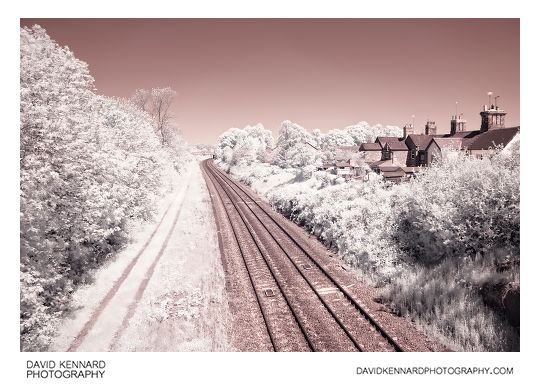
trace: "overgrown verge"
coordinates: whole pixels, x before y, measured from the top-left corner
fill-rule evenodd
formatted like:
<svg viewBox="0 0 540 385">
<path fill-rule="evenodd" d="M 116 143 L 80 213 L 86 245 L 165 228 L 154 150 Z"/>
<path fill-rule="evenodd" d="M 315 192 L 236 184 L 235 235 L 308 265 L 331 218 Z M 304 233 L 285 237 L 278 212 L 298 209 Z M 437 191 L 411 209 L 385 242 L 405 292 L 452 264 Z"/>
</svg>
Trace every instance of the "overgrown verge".
<svg viewBox="0 0 540 385">
<path fill-rule="evenodd" d="M 188 158 L 180 156 L 182 149 L 163 146 L 155 133 L 151 117 L 129 101 L 99 96 L 94 91 L 94 81 L 89 73 L 87 64 L 77 59 L 68 48 L 58 46 L 40 26 L 21 29 L 20 54 L 21 65 L 20 178 L 21 199 L 20 240 L 21 301 L 20 316 L 21 350 L 30 351 L 46 349 L 57 327 L 59 319 L 69 308 L 72 293 L 76 287 L 88 281 L 90 272 L 123 247 L 129 239 L 130 224 L 147 220 L 153 217 L 157 199 L 170 190 Z"/>
</svg>

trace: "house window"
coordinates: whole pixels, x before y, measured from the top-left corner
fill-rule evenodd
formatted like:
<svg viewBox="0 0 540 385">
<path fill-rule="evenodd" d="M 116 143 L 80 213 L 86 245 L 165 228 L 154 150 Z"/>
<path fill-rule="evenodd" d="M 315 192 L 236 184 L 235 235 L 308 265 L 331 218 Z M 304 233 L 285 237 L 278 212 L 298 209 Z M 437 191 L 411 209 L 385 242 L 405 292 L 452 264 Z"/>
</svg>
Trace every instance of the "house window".
<svg viewBox="0 0 540 385">
<path fill-rule="evenodd" d="M 413 159 L 415 159 L 415 151 L 413 150 L 411 150 L 410 154 L 410 158 Z"/>
</svg>

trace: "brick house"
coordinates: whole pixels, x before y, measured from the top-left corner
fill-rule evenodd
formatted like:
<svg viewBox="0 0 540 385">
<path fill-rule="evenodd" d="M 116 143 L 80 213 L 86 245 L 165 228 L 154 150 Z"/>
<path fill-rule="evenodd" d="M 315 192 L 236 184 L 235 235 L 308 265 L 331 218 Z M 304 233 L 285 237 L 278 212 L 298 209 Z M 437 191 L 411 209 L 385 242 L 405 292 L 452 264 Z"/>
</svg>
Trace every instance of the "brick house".
<svg viewBox="0 0 540 385">
<path fill-rule="evenodd" d="M 384 145 L 382 153 L 382 160 L 390 160 L 391 164 L 401 166 L 406 166 L 407 158 L 409 149 L 404 141 L 389 141 Z"/>
<path fill-rule="evenodd" d="M 427 148 L 428 165 L 437 157 L 441 157 L 442 149 L 459 149 L 465 151 L 467 155 L 473 156 L 477 158 L 481 158 L 492 155 L 497 147 L 506 147 L 519 131 L 521 127 L 511 127 L 509 128 L 495 128 L 483 131 L 482 130 L 465 132 L 458 135 L 441 138 L 433 138 L 430 142 Z"/>
<path fill-rule="evenodd" d="M 362 143 L 360 147 L 359 146 L 359 151 L 363 158 L 366 163 L 369 163 L 381 160 L 382 156 L 382 148 L 381 143 L 378 142 L 374 143 Z"/>
<path fill-rule="evenodd" d="M 438 159 L 441 159 L 442 151 L 443 149 L 456 150 L 463 150 L 463 138 L 456 138 L 448 137 L 446 138 L 433 138 L 427 147 L 426 152 L 426 166 L 428 166 L 432 163 Z"/>
<path fill-rule="evenodd" d="M 385 170 L 385 167 L 401 167 L 405 176 L 410 176 L 420 167 L 429 166 L 436 158 L 441 156 L 442 150 L 451 148 L 465 151 L 466 155 L 474 156 L 479 158 L 490 155 L 494 152 L 496 147 L 506 147 L 511 140 L 520 132 L 520 126 L 505 128 L 505 111 L 496 105 L 485 105 L 480 113 L 481 117 L 481 126 L 479 130 L 467 131 L 467 123 L 462 114 L 452 115 L 450 123 L 450 134 L 437 134 L 437 128 L 434 121 L 427 120 L 423 134 L 414 134 L 414 127 L 410 124 L 403 126 L 403 137 L 378 137 L 374 143 L 362 143 L 358 150 L 373 170 L 384 175 L 393 180 L 401 178 L 398 170 Z M 381 148 L 380 158 L 376 159 L 378 151 L 377 143 Z"/>
<path fill-rule="evenodd" d="M 427 148 L 432 139 L 437 137 L 441 137 L 443 135 L 430 135 L 414 134 L 409 136 L 405 139 L 405 143 L 408 149 L 408 152 L 406 161 L 406 165 L 410 167 L 418 167 L 427 165 Z"/>
</svg>

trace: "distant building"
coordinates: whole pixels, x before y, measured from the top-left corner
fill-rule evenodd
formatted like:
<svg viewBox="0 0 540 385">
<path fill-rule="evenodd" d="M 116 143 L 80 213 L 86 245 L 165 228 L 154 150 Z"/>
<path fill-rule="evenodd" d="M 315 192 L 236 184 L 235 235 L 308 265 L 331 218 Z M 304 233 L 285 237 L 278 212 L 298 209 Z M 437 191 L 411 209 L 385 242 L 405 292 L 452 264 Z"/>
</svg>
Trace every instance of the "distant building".
<svg viewBox="0 0 540 385">
<path fill-rule="evenodd" d="M 362 165 L 353 159 L 346 160 L 340 160 L 333 162 L 328 163 L 324 163 L 317 169 L 320 171 L 324 171 L 349 179 L 354 178 L 363 177 L 366 173 Z"/>
<path fill-rule="evenodd" d="M 382 160 L 390 160 L 391 165 L 401 165 L 406 166 L 407 155 L 409 150 L 405 142 L 406 141 L 390 141 L 386 143 L 383 149 Z"/>
<path fill-rule="evenodd" d="M 427 147 L 431 140 L 438 135 L 420 135 L 411 135 L 407 137 L 404 141 L 407 147 L 408 151 L 407 157 L 406 161 L 405 166 L 414 167 L 427 166 L 427 155 L 426 153 Z"/>
<path fill-rule="evenodd" d="M 450 134 L 437 135 L 437 127 L 434 121 L 427 120 L 423 134 L 414 134 L 414 127 L 410 124 L 406 124 L 403 128 L 403 137 L 377 137 L 374 143 L 364 143 L 360 145 L 358 150 L 368 164 L 375 172 L 380 173 L 388 180 L 402 179 L 411 176 L 421 167 L 428 166 L 440 157 L 443 149 L 456 149 L 464 151 L 468 155 L 480 158 L 491 155 L 497 147 L 506 147 L 520 130 L 520 126 L 505 128 L 505 121 L 506 112 L 497 106 L 496 101 L 495 104 L 485 105 L 480 113 L 481 117 L 481 125 L 479 130 L 467 131 L 467 122 L 461 114 L 452 115 L 450 123 Z"/>
<path fill-rule="evenodd" d="M 340 161 L 339 161 L 335 163 L 335 165 L 336 175 L 340 176 L 347 177 L 351 176 L 353 172 L 353 168 L 350 162 Z"/>
<path fill-rule="evenodd" d="M 374 162 L 381 159 L 381 156 L 382 148 L 381 144 L 377 142 L 378 143 L 364 143 L 359 147 L 359 151 L 363 156 L 364 162 L 369 163 Z"/>
<path fill-rule="evenodd" d="M 465 151 L 467 155 L 479 158 L 492 155 L 496 147 L 506 147 L 519 131 L 521 127 L 517 127 L 490 129 L 486 131 L 481 130 L 465 132 L 460 136 L 437 138 L 432 139 L 428 147 L 428 166 L 438 157 L 440 158 L 442 148 L 448 148 L 459 149 Z"/>
<path fill-rule="evenodd" d="M 429 143 L 426 148 L 426 165 L 428 166 L 434 161 L 441 158 L 443 148 L 444 149 L 459 150 L 463 150 L 463 138 L 441 137 L 443 138 L 433 138 Z"/>
</svg>

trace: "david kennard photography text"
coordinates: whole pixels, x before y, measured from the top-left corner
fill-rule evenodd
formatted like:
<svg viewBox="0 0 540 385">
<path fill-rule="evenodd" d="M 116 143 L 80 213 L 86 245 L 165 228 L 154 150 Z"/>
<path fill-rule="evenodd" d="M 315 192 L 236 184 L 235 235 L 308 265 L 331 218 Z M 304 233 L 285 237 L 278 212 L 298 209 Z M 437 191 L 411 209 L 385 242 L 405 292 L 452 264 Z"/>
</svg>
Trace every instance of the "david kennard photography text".
<svg viewBox="0 0 540 385">
<path fill-rule="evenodd" d="M 41 379 L 48 378 L 104 378 L 106 363 L 102 360 L 85 361 L 81 360 L 65 360 L 55 361 L 53 360 L 39 361 L 28 360 L 26 365 L 27 371 L 27 378 L 37 378 Z"/>
</svg>

